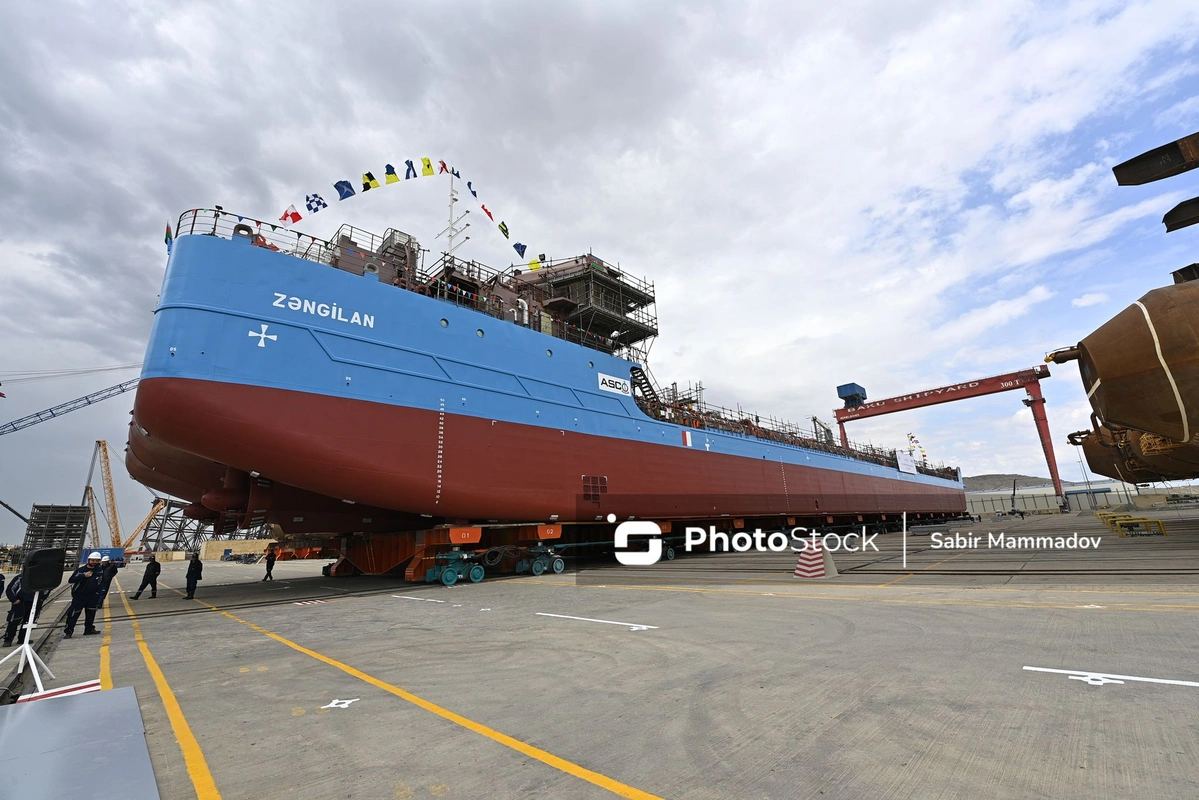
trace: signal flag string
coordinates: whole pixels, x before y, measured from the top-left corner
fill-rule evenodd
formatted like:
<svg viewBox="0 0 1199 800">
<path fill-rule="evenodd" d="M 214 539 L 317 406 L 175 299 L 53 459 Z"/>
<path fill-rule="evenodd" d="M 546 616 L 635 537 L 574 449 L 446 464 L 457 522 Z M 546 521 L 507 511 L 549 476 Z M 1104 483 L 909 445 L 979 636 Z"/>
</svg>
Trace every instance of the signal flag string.
<svg viewBox="0 0 1199 800">
<path fill-rule="evenodd" d="M 347 179 L 338 180 L 331 185 L 338 195 L 337 202 L 342 202 L 360 194 L 389 185 L 423 177 L 428 177 L 446 174 L 461 180 L 461 174 L 457 169 L 451 167 L 443 160 L 438 160 L 435 168 L 433 159 L 426 157 L 404 160 L 404 173 L 402 179 L 396 168 L 391 163 L 386 164 L 382 173 L 384 182 L 379 181 L 372 169 L 362 173 L 359 191 L 355 187 L 355 183 Z M 321 194 L 314 192 L 305 195 L 303 206 L 309 217 L 327 208 L 329 204 Z M 279 219 L 285 228 L 305 218 L 294 202 L 286 208 Z M 467 189 L 491 222 L 496 223 L 493 213 L 480 199 L 472 181 L 466 180 Z M 512 240 L 512 233 L 502 218 L 495 226 L 508 242 Z M 511 244 L 521 260 L 525 258 L 529 246 L 517 240 Z M 543 265 L 536 256 L 526 263 L 530 270 L 538 270 Z M 170 232 L 168 226 L 168 253 L 170 248 Z"/>
</svg>

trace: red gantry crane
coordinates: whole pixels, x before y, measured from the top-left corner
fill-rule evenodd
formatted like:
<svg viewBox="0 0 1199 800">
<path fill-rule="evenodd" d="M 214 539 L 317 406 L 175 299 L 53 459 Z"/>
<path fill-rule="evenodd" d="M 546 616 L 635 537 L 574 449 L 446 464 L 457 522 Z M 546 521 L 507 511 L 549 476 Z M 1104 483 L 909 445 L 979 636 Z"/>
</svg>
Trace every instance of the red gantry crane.
<svg viewBox="0 0 1199 800">
<path fill-rule="evenodd" d="M 1031 409 L 1059 503 L 1065 499 L 1052 445 L 1044 403 L 1039 381 L 1051 376 L 1047 366 L 1039 365 L 1029 369 L 921 391 L 867 403 L 865 390 L 857 384 L 847 384 L 838 387 L 838 394 L 845 402 L 845 407 L 834 411 L 843 445 L 849 447 L 844 422 L 861 419 L 975 397 L 1019 389 L 1024 389 L 1029 396 L 1022 402 Z"/>
</svg>

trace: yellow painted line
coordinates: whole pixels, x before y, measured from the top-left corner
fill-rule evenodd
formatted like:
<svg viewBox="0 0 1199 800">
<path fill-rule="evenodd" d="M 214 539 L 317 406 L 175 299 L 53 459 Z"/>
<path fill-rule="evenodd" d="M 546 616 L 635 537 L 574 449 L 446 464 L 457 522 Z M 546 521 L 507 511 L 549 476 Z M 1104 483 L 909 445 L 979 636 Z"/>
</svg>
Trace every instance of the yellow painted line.
<svg viewBox="0 0 1199 800">
<path fill-rule="evenodd" d="M 110 664 L 110 651 L 112 624 L 111 619 L 110 605 L 106 599 L 103 609 L 105 626 L 101 644 L 99 650 L 100 661 L 99 666 L 99 679 L 102 690 L 108 690 L 113 688 Z"/>
<path fill-rule="evenodd" d="M 135 614 L 126 596 L 122 593 L 121 598 L 132 625 L 136 640 L 144 660 L 164 705 L 173 731 L 182 751 L 190 778 L 199 800 L 220 800 L 220 795 L 201 749 L 168 682 L 153 656 L 144 638 Z"/>
<path fill-rule="evenodd" d="M 961 557 L 967 553 L 963 552 L 945 559 L 923 568 L 921 571 L 925 571 L 933 569 L 940 565 Z"/>
<path fill-rule="evenodd" d="M 545 764 L 625 798 L 636 800 L 663 800 L 658 797 L 586 768 L 458 714 L 337 660 L 310 649 L 213 605 L 194 600 L 195 602 L 297 651 L 324 663 L 458 725 Z"/>
<path fill-rule="evenodd" d="M 902 581 L 915 577 L 915 573 L 911 573 L 878 585 L 876 588 L 885 588 Z M 966 554 L 962 553 L 923 568 L 919 571 L 926 571 Z"/>
</svg>

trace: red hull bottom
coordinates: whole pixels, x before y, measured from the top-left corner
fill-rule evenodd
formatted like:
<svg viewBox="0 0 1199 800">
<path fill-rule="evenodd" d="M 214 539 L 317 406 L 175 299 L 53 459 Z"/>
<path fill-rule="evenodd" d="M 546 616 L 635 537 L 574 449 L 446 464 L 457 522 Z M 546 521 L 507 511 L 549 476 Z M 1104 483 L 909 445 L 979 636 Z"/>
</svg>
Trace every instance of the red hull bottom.
<svg viewBox="0 0 1199 800">
<path fill-rule="evenodd" d="M 395 520 L 396 528 L 430 527 L 437 519 L 488 521 L 592 521 L 608 514 L 653 519 L 792 516 L 807 518 L 910 513 L 955 514 L 965 512 L 964 492 L 958 489 L 646 443 L 292 391 L 187 379 L 151 378 L 138 385 L 128 464 L 136 479 L 191 500 L 219 486 L 224 466 L 270 478 L 295 513 L 304 502 L 332 511 L 348 500 Z M 370 523 L 341 521 L 328 532 L 353 532 L 379 524 L 369 515 Z M 272 503 L 271 520 L 290 528 L 283 510 Z"/>
</svg>

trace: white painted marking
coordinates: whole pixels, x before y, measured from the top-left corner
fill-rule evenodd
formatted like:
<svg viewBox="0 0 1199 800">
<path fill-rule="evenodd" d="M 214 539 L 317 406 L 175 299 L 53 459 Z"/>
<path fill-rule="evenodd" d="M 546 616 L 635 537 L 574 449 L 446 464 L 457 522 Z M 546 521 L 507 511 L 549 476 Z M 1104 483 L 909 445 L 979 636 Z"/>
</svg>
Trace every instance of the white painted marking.
<svg viewBox="0 0 1199 800">
<path fill-rule="evenodd" d="M 1190 439 L 1189 422 L 1186 409 L 1172 373 L 1163 356 L 1158 335 L 1146 308 L 1139 300 L 1134 302 L 1141 309 L 1152 337 L 1159 362 L 1170 384 L 1179 409 L 1183 428 L 1183 434 L 1182 443 L 1187 443 Z"/>
<path fill-rule="evenodd" d="M 1122 675 L 1078 670 L 1066 670 L 1023 666 L 1024 670 L 1068 675 L 1071 679 L 1084 681 L 1090 685 L 1099 686 L 1109 683 L 1123 683 L 1127 681 L 1132 681 L 1195 687 L 1199 687 L 1199 682 L 1171 680 Z"/>
<path fill-rule="evenodd" d="M 1105 608 L 1105 606 L 1093 604 L 1088 604 L 1090 605 L 1085 605 L 1077 606 L 1078 608 L 1095 609 L 1101 609 Z"/>
<path fill-rule="evenodd" d="M 481 608 L 480 611 L 483 612 L 488 612 L 492 610 L 489 608 Z"/>
<path fill-rule="evenodd" d="M 350 704 L 359 700 L 361 698 L 356 698 L 352 699 L 346 700 L 335 699 L 325 706 L 320 707 L 322 708 L 349 708 Z"/>
<path fill-rule="evenodd" d="M 462 607 L 462 604 L 454 604 L 452 607 L 458 608 L 456 607 Z"/>
<path fill-rule="evenodd" d="M 1101 379 L 1095 381 L 1095 382 L 1087 394 L 1088 401 L 1101 385 Z"/>
<path fill-rule="evenodd" d="M 444 603 L 448 601 L 434 599 L 417 597 L 393 595 L 392 598 L 415 600 L 427 602 Z"/>
<path fill-rule="evenodd" d="M 261 332 L 248 331 L 249 337 L 259 337 L 258 347 L 265 347 L 265 340 L 277 341 L 278 335 L 268 334 L 267 335 L 268 325 L 264 324 L 261 324 Z"/>
<path fill-rule="evenodd" d="M 537 615 L 551 617 L 576 620 L 619 625 L 628 627 L 632 631 L 641 631 L 653 629 L 658 629 L 657 626 L 651 626 L 632 623 L 598 619 L 578 617 L 574 616 L 553 614 L 541 612 L 536 612 Z"/>
</svg>

